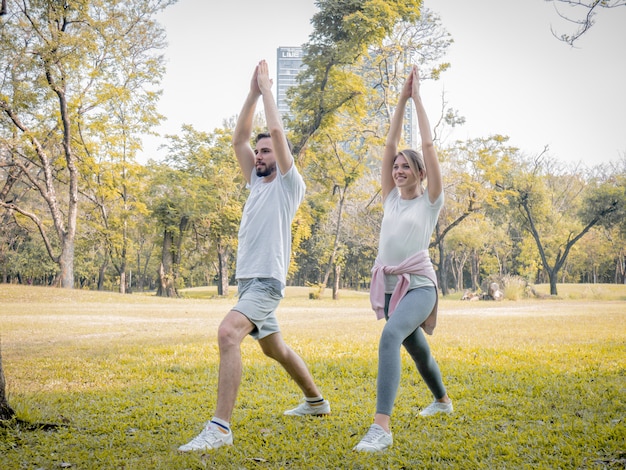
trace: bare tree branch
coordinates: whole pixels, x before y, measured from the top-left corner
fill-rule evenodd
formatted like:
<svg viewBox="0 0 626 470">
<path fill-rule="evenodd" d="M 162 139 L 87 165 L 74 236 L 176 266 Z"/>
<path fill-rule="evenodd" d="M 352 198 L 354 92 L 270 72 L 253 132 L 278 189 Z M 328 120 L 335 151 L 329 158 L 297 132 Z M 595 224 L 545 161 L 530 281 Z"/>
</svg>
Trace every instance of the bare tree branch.
<svg viewBox="0 0 626 470">
<path fill-rule="evenodd" d="M 555 37 L 571 46 L 595 24 L 594 17 L 600 8 L 613 8 L 626 6 L 626 0 L 545 0 L 554 3 L 555 10 L 560 17 L 579 26 L 572 35 L 564 34 L 558 34 L 551 28 L 552 33 Z M 571 8 L 570 13 L 563 13 L 559 9 L 559 3 Z M 577 13 L 582 11 L 582 15 Z"/>
</svg>

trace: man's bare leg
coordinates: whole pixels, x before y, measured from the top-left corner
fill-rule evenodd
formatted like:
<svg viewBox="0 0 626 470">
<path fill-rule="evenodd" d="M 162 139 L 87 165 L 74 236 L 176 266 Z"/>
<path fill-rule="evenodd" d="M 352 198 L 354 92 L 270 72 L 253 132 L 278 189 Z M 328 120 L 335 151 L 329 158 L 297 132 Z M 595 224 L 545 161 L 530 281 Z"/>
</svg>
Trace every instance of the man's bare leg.
<svg viewBox="0 0 626 470">
<path fill-rule="evenodd" d="M 249 333 L 253 330 L 254 326 L 244 315 L 232 309 L 224 318 L 218 329 L 218 343 L 220 355 L 217 404 L 214 416 L 229 423 L 233 412 L 242 375 L 241 343 Z"/>
<path fill-rule="evenodd" d="M 303 392 L 305 397 L 316 397 L 321 395 L 321 394 L 315 383 L 311 374 L 303 359 L 284 342 L 281 334 L 277 332 L 259 340 L 259 343 L 265 355 L 279 362 L 292 378 Z"/>
</svg>

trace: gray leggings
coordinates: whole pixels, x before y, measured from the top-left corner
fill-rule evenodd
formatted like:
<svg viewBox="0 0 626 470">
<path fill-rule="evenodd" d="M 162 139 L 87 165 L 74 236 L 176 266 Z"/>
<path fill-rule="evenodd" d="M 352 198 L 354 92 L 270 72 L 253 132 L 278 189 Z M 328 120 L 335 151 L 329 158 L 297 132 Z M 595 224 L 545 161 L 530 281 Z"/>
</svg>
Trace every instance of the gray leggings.
<svg viewBox="0 0 626 470">
<path fill-rule="evenodd" d="M 386 295 L 385 314 L 387 321 L 381 335 L 379 346 L 379 356 L 377 386 L 377 403 L 376 412 L 391 416 L 394 403 L 399 385 L 401 373 L 401 358 L 400 347 L 403 345 L 415 363 L 418 371 L 436 399 L 442 398 L 446 393 L 439 368 L 430 351 L 428 343 L 420 326 L 430 314 L 434 306 L 437 294 L 435 287 L 427 286 L 411 290 L 401 299 L 391 317 L 387 317 L 390 295 Z"/>
</svg>

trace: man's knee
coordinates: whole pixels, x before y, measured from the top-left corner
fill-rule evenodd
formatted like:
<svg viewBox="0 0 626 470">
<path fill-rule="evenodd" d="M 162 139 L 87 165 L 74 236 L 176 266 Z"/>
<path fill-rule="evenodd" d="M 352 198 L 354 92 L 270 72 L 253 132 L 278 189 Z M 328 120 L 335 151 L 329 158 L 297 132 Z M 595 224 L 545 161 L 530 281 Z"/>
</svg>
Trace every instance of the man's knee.
<svg viewBox="0 0 626 470">
<path fill-rule="evenodd" d="M 237 346 L 238 347 L 246 336 L 251 332 L 254 326 L 243 314 L 232 310 L 224 319 L 219 326 L 217 334 L 218 338 L 218 344 L 221 349 Z"/>
</svg>

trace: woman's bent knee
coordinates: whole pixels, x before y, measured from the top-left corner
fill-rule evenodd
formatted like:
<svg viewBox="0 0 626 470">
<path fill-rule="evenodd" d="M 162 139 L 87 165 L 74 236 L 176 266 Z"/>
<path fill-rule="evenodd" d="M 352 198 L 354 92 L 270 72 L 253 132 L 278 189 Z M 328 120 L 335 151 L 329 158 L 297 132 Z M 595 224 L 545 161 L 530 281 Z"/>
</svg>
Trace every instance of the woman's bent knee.
<svg viewBox="0 0 626 470">
<path fill-rule="evenodd" d="M 383 329 L 379 342 L 379 348 L 386 348 L 384 349 L 390 348 L 394 349 L 399 348 L 402 343 L 403 338 L 394 331 L 387 329 Z"/>
</svg>

